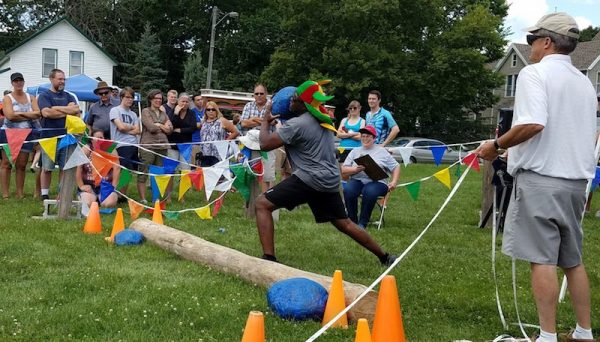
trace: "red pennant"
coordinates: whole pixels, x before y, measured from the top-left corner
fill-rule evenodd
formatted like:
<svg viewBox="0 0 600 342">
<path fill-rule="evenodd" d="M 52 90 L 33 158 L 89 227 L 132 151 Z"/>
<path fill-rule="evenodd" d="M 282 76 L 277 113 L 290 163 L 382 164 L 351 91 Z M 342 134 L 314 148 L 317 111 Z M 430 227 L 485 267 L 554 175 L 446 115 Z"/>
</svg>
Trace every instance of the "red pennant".
<svg viewBox="0 0 600 342">
<path fill-rule="evenodd" d="M 94 140 L 93 143 L 92 142 L 95 151 L 105 151 L 110 147 L 112 146 L 113 142 L 109 140 Z"/>
<path fill-rule="evenodd" d="M 215 201 L 212 213 L 212 217 L 215 217 L 218 213 L 219 212 L 223 202 L 223 198 L 225 197 L 221 197 L 216 201 Z"/>
<path fill-rule="evenodd" d="M 16 160 L 24 142 L 27 137 L 32 130 L 31 129 L 15 128 L 5 129 L 6 137 L 13 163 Z"/>
<path fill-rule="evenodd" d="M 144 212 L 149 214 L 153 214 L 154 210 L 154 208 L 146 208 L 145 210 L 144 208 Z M 164 201 L 160 202 L 159 203 L 161 210 L 165 210 L 166 208 L 166 202 Z"/>
<path fill-rule="evenodd" d="M 196 189 L 197 190 L 203 189 L 202 188 L 204 184 L 203 174 L 203 170 L 199 167 L 198 169 L 194 171 L 189 173 L 188 175 L 192 183 Z"/>
<path fill-rule="evenodd" d="M 480 168 L 477 154 L 473 153 L 471 153 L 466 156 L 466 157 L 463 158 L 462 163 L 470 167 L 476 171 L 479 172 L 480 170 Z"/>
<path fill-rule="evenodd" d="M 250 168 L 254 171 L 254 172 L 261 175 L 262 176 L 258 176 L 258 181 L 261 182 L 262 182 L 263 166 L 262 160 L 260 160 Z"/>
</svg>

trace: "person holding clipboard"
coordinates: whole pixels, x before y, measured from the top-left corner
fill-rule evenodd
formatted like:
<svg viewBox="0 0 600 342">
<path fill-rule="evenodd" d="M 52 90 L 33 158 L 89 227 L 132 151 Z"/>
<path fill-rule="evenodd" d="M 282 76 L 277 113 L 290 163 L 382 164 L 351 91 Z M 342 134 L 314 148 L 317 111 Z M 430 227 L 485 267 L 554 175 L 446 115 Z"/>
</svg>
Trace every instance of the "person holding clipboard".
<svg viewBox="0 0 600 342">
<path fill-rule="evenodd" d="M 345 203 L 349 218 L 361 228 L 365 228 L 369 221 L 374 207 L 378 198 L 385 195 L 396 187 L 400 173 L 399 163 L 395 160 L 385 148 L 375 144 L 375 139 L 377 135 L 375 127 L 368 125 L 359 130 L 361 137 L 361 147 L 353 149 L 348 155 L 342 165 L 342 176 L 346 178 L 350 177 L 343 187 Z M 358 197 L 362 195 L 362 204 L 360 212 L 360 216 L 358 216 Z M 386 180 L 391 172 L 392 178 L 388 184 Z"/>
</svg>

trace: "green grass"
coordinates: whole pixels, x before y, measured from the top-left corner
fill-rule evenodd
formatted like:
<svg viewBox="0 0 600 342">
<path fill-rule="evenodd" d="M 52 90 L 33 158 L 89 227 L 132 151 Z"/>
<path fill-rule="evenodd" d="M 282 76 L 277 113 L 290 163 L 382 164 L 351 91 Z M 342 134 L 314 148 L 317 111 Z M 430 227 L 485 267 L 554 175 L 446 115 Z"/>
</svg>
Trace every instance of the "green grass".
<svg viewBox="0 0 600 342">
<path fill-rule="evenodd" d="M 103 215 L 103 236 L 82 234 L 83 221 L 36 220 L 30 217 L 42 214 L 42 204 L 29 196 L 25 200 L 2 200 L 0 209 L 0 340 L 73 340 L 240 341 L 249 310 L 260 310 L 266 313 L 266 333 L 268 341 L 303 341 L 320 328 L 319 322 L 292 322 L 275 317 L 267 306 L 265 289 L 180 258 L 148 243 L 133 247 L 115 247 L 105 243 L 102 238 L 109 234 L 114 215 Z M 488 341 L 503 333 L 519 336 L 518 328 L 512 325 L 508 332 L 503 331 L 496 309 L 490 259 L 491 230 L 478 228 L 481 174 L 471 172 L 447 208 L 416 247 L 391 273 L 396 276 L 408 341 L 451 341 L 455 340 Z M 306 206 L 291 212 L 282 212 L 276 231 L 277 257 L 291 267 L 331 276 L 336 269 L 342 269 L 345 280 L 368 285 L 383 271 L 376 258 L 328 224 L 316 225 Z M 368 230 L 385 249 L 397 253 L 402 252 L 423 229 L 450 192 L 434 178 L 422 184 L 419 200 L 414 203 L 403 188 L 393 194 L 386 215 L 386 224 L 382 230 Z M 179 220 L 165 220 L 166 224 L 219 244 L 256 256 L 261 254 L 254 221 L 246 219 L 240 194 L 228 194 L 220 214 L 214 220 L 202 221 L 193 213 L 182 214 Z M 592 286 L 593 320 L 596 336 L 600 335 L 600 270 L 600 220 L 586 216 L 585 258 Z M 523 322 L 537 323 L 537 316 L 530 291 L 528 266 L 521 261 L 518 265 L 518 300 Z M 510 259 L 498 254 L 500 292 L 508 322 L 517 321 L 512 298 Z M 416 164 L 402 170 L 401 182 L 405 182 L 431 175 L 438 169 L 434 166 Z M 575 324 L 568 301 L 559 305 L 559 330 L 566 330 Z M 353 341 L 354 329 L 345 330 L 333 329 L 318 341 Z M 200 194 L 187 195 L 185 204 L 174 203 L 169 208 L 201 207 Z M 28 176 L 28 189 L 33 189 L 33 177 Z M 593 208 L 600 209 L 600 201 L 597 195 Z"/>
</svg>

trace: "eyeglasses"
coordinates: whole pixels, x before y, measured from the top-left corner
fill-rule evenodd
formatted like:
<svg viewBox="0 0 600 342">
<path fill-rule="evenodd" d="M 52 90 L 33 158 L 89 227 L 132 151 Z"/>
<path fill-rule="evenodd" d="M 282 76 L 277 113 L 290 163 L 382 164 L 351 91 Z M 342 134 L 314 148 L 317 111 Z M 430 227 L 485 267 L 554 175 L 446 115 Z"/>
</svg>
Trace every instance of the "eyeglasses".
<svg viewBox="0 0 600 342">
<path fill-rule="evenodd" d="M 205 111 L 212 111 L 216 112 L 217 110 L 214 108 L 206 108 Z"/>
<path fill-rule="evenodd" d="M 161 100 L 162 102 L 162 97 L 154 97 L 153 100 Z"/>
<path fill-rule="evenodd" d="M 107 92 L 98 92 L 98 95 L 103 96 L 105 96 L 109 94 L 108 90 Z"/>
<path fill-rule="evenodd" d="M 254 95 L 257 96 L 261 96 L 266 94 L 263 92 L 255 92 Z"/>
<path fill-rule="evenodd" d="M 359 109 L 359 107 L 348 107 L 347 109 L 348 111 L 353 110 Z"/>
<path fill-rule="evenodd" d="M 530 34 L 526 36 L 527 43 L 531 46 L 537 39 L 542 38 L 551 38 L 547 36 L 542 36 L 531 34 Z"/>
</svg>

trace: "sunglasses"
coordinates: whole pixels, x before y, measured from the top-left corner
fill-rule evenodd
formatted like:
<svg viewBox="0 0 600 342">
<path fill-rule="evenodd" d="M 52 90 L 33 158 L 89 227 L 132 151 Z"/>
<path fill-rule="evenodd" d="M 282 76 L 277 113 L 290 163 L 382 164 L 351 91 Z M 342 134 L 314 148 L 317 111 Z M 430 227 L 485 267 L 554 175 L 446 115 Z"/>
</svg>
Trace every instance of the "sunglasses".
<svg viewBox="0 0 600 342">
<path fill-rule="evenodd" d="M 263 92 L 255 92 L 254 95 L 257 96 L 261 96 L 266 94 Z"/>
<path fill-rule="evenodd" d="M 108 90 L 107 92 L 98 92 L 98 95 L 103 96 L 105 96 L 109 94 Z"/>
<path fill-rule="evenodd" d="M 359 108 L 360 107 L 349 107 L 346 109 L 350 111 L 351 110 L 355 110 Z"/>
<path fill-rule="evenodd" d="M 123 98 L 128 99 L 132 99 L 135 97 L 129 96 L 123 96 Z"/>
<path fill-rule="evenodd" d="M 542 38 L 551 38 L 546 36 L 542 36 L 531 34 L 530 34 L 526 36 L 527 43 L 531 46 L 537 39 Z"/>
<path fill-rule="evenodd" d="M 212 111 L 216 112 L 217 110 L 214 108 L 208 108 L 204 109 L 207 111 Z"/>
</svg>

